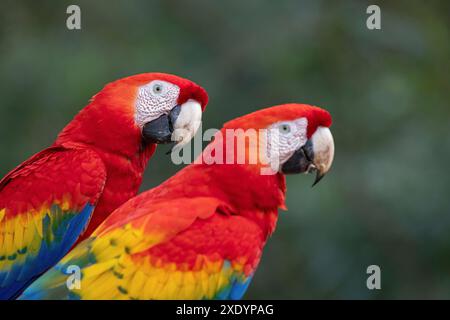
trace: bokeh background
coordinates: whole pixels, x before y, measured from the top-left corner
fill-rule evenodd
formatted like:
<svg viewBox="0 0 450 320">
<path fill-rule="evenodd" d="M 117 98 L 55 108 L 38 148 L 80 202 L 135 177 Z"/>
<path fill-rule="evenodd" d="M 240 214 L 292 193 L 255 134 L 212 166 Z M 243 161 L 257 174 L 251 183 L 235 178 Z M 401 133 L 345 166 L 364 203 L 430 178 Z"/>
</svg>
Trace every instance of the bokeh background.
<svg viewBox="0 0 450 320">
<path fill-rule="evenodd" d="M 0 177 L 36 152 L 52 143 L 57 134 L 103 85 L 120 77 L 148 71 L 163 71 L 191 78 L 206 88 L 210 95 L 210 104 L 204 115 L 204 128 L 219 128 L 225 121 L 263 107 L 286 102 L 303 102 L 328 108 L 334 118 L 333 132 L 337 148 L 333 170 L 322 183 L 311 189 L 312 176 L 292 176 L 288 178 L 287 212 L 281 212 L 277 230 L 268 244 L 260 267 L 245 298 L 322 298 L 326 299 L 363 298 L 450 298 L 450 160 L 449 1 L 298 1 L 247 0 L 243 1 L 3 1 L 0 13 Z M 163 152 L 157 152 L 146 175 L 143 189 L 157 185 L 182 168 L 172 164 Z M 380 5 L 382 12 L 382 30 L 371 31 L 366 28 L 366 7 L 374 3 Z M 82 15 L 82 31 L 69 31 L 66 27 L 66 9 L 69 4 L 79 4 Z M 370 291 L 366 287 L 366 267 L 372 264 L 382 267 L 381 290 Z"/>
</svg>

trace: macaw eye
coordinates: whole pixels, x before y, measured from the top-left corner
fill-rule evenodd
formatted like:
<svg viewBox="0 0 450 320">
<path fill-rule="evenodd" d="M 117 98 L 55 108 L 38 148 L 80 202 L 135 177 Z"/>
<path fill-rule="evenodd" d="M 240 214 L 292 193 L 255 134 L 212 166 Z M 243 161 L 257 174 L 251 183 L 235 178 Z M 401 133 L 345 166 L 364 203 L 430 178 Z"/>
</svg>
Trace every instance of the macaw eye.
<svg viewBox="0 0 450 320">
<path fill-rule="evenodd" d="M 291 131 L 291 126 L 288 124 L 284 123 L 279 125 L 279 129 L 280 133 L 285 134 L 289 134 Z"/>
<path fill-rule="evenodd" d="M 152 87 L 153 93 L 157 94 L 161 94 L 163 90 L 163 88 L 162 84 L 156 83 L 158 84 L 153 85 L 153 89 Z"/>
</svg>

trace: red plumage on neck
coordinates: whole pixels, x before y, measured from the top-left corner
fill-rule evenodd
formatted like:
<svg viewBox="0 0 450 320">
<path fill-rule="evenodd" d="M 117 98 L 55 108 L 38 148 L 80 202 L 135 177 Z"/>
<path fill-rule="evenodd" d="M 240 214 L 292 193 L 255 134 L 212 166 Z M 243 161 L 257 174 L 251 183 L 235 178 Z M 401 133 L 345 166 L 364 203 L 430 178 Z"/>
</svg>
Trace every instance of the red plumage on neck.
<svg viewBox="0 0 450 320">
<path fill-rule="evenodd" d="M 86 237 L 115 209 L 137 193 L 148 161 L 155 150 L 157 145 L 151 144 L 143 148 L 141 140 L 141 132 L 134 120 L 134 103 L 137 92 L 137 86 L 124 80 L 120 80 L 109 84 L 100 92 L 92 98 L 89 104 L 77 114 L 73 120 L 67 125 L 59 135 L 54 145 L 68 147 L 86 148 L 95 151 L 101 158 L 107 170 L 107 181 L 90 222 L 88 228 L 79 241 Z"/>
<path fill-rule="evenodd" d="M 81 143 L 105 151 L 130 157 L 139 152 L 141 137 L 140 128 L 135 124 L 134 117 L 134 103 L 137 93 L 137 87 L 128 85 L 121 81 L 111 83 L 91 99 L 90 103 L 78 113 L 75 117 L 63 130 L 59 135 L 55 144 L 74 143 Z"/>
</svg>

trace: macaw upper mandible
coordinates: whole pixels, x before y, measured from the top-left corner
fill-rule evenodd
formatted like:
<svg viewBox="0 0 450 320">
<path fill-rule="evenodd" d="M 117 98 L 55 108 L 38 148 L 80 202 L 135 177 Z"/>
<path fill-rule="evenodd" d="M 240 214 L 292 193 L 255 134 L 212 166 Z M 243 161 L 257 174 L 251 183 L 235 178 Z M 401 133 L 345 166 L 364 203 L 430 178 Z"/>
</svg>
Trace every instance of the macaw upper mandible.
<svg viewBox="0 0 450 320">
<path fill-rule="evenodd" d="M 90 102 L 62 131 L 52 146 L 36 154 L 6 175 L 0 182 L 0 300 L 16 297 L 26 285 L 62 258 L 82 235 L 87 236 L 115 209 L 136 194 L 141 183 L 144 170 L 158 143 L 165 143 L 175 139 L 181 145 L 190 140 L 200 125 L 202 111 L 206 106 L 208 98 L 205 90 L 193 82 L 173 75 L 158 73 L 145 73 L 121 79 L 108 84 L 92 98 Z"/>
<path fill-rule="evenodd" d="M 285 173 L 317 172 L 316 183 L 330 169 L 334 155 L 334 141 L 329 129 L 332 120 L 328 112 L 317 107 L 299 104 L 287 104 L 261 110 L 226 123 L 197 160 L 160 185 L 131 199 L 112 213 L 99 228 L 51 269 L 24 291 L 21 299 L 241 299 L 255 272 L 268 236 L 275 230 L 279 208 L 285 208 Z M 69 266 L 79 267 L 78 286 L 74 288 L 67 285 Z M 253 128 L 262 134 L 253 135 L 258 143 L 246 142 L 239 144 L 240 134 L 251 136 Z M 267 161 L 262 161 L 259 148 L 263 148 L 262 153 L 267 155 Z M 244 156 L 239 160 L 239 148 L 244 148 Z M 230 140 L 227 131 L 236 133 Z M 262 171 L 269 165 L 272 173 Z"/>
</svg>

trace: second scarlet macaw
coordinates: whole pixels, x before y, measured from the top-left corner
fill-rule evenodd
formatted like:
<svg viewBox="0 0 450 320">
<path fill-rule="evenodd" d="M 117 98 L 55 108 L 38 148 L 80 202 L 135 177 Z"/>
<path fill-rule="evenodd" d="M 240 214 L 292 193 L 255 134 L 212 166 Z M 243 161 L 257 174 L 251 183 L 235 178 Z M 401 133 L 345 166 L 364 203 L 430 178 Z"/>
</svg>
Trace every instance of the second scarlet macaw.
<svg viewBox="0 0 450 320">
<path fill-rule="evenodd" d="M 157 73 L 146 73 L 118 80 L 107 85 L 89 103 L 62 131 L 53 145 L 33 156 L 5 176 L 0 182 L 0 299 L 13 298 L 37 276 L 59 261 L 69 250 L 81 235 L 87 236 L 115 209 L 136 194 L 141 183 L 144 170 L 158 143 L 168 142 L 173 138 L 182 144 L 188 141 L 199 127 L 202 111 L 207 102 L 207 95 L 204 89 L 189 80 L 172 75 Z"/>
<path fill-rule="evenodd" d="M 21 299 L 240 299 L 245 292 L 256 270 L 266 241 L 275 229 L 279 208 L 285 208 L 285 174 L 317 171 L 316 183 L 330 169 L 334 155 L 334 142 L 329 128 L 332 121 L 329 113 L 321 108 L 298 104 L 288 104 L 261 110 L 226 123 L 223 128 L 200 156 L 201 160 L 188 166 L 159 186 L 135 197 L 113 212 L 99 228 L 27 289 Z M 237 141 L 243 137 L 237 134 L 228 139 L 227 131 L 250 133 L 253 129 L 263 133 L 255 136 L 257 143 Z M 79 286 L 74 288 L 66 284 L 74 267 L 80 269 Z M 239 155 L 239 148 L 245 151 Z"/>
</svg>

